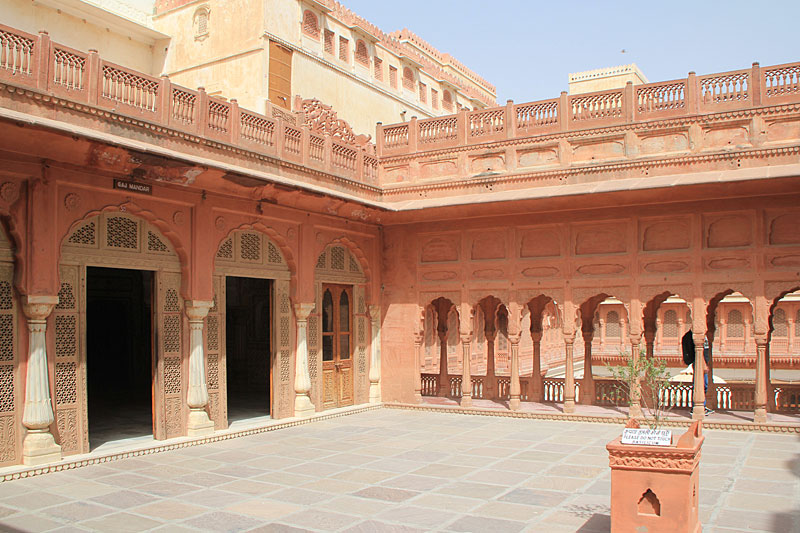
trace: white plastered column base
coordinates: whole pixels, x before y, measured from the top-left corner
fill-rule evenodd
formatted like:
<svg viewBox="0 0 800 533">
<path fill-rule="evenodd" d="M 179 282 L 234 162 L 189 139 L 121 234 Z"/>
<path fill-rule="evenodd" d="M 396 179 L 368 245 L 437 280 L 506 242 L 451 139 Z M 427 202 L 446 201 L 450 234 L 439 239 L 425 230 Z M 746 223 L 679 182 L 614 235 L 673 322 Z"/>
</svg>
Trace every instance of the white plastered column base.
<svg viewBox="0 0 800 533">
<path fill-rule="evenodd" d="M 56 444 L 54 437 L 47 429 L 35 429 L 33 430 L 28 430 L 23 443 L 23 464 L 27 466 L 36 466 L 60 461 L 62 458 L 62 450 L 60 445 Z"/>
<path fill-rule="evenodd" d="M 213 305 L 214 301 L 204 301 L 192 300 L 186 302 L 186 313 L 189 319 L 190 331 L 189 387 L 187 402 L 190 409 L 187 424 L 187 436 L 193 437 L 210 435 L 214 433 L 214 422 L 210 420 L 205 408 L 208 403 L 208 396 L 205 369 L 205 358 L 203 342 L 203 320 L 207 315 L 209 310 Z"/>
</svg>

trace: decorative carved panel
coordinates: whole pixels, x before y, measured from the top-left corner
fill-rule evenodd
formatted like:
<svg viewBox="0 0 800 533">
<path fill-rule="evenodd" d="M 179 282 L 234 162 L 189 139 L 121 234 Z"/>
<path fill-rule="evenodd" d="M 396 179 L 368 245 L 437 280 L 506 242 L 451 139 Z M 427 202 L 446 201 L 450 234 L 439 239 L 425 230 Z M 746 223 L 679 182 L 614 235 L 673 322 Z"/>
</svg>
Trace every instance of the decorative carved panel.
<svg viewBox="0 0 800 533">
<path fill-rule="evenodd" d="M 432 262 L 458 261 L 459 257 L 459 236 L 455 234 L 444 235 L 429 237 L 422 243 L 421 262 L 425 263 Z"/>
<path fill-rule="evenodd" d="M 183 359 L 183 333 L 182 302 L 178 296 L 181 282 L 179 273 L 157 272 L 158 293 L 157 304 L 157 338 L 161 340 L 158 347 L 158 362 L 159 376 L 157 382 L 162 385 L 156 389 L 156 438 L 171 438 L 184 434 L 184 418 L 183 407 L 185 403 L 185 381 Z"/>
<path fill-rule="evenodd" d="M 61 284 L 59 292 L 59 302 L 55 308 L 51 319 L 55 335 L 55 398 L 54 405 L 58 429 L 58 440 L 64 454 L 85 453 L 89 451 L 88 440 L 88 424 L 85 383 L 85 351 L 82 345 L 82 299 L 84 292 L 84 268 L 76 265 L 61 265 L 59 269 Z"/>
<path fill-rule="evenodd" d="M 665 220 L 643 223 L 641 249 L 647 251 L 683 250 L 690 248 L 690 226 L 687 220 L 680 219 L 673 219 L 669 220 Z"/>
<path fill-rule="evenodd" d="M 214 402 L 209 401 L 208 411 L 209 417 L 213 422 L 216 430 L 228 428 L 227 417 L 226 356 L 226 333 L 225 329 L 226 319 L 225 312 L 226 308 L 225 277 L 220 275 L 215 275 L 213 279 L 214 291 L 214 304 L 206 317 L 204 330 L 205 336 L 206 368 L 207 383 L 209 398 L 214 397 Z"/>
<path fill-rule="evenodd" d="M 584 227 L 576 229 L 575 236 L 575 255 L 605 254 L 618 253 L 622 253 L 627 251 L 627 244 L 626 240 L 627 230 L 626 226 L 622 224 L 607 224 L 588 227 Z"/>
<path fill-rule="evenodd" d="M 706 218 L 706 246 L 709 248 L 719 248 L 747 246 L 753 243 L 752 234 L 752 226 L 751 219 L 744 215 L 734 214 Z"/>
<path fill-rule="evenodd" d="M 769 223 L 769 229 L 768 242 L 772 245 L 800 245 L 800 210 L 787 213 L 776 215 Z"/>
<path fill-rule="evenodd" d="M 292 380 L 294 375 L 294 352 L 295 348 L 293 330 L 293 320 L 289 296 L 289 280 L 275 280 L 275 300 L 278 330 L 274 337 L 277 343 L 273 368 L 273 382 L 277 389 L 273 394 L 274 418 L 283 418 L 294 415 L 294 389 Z"/>
<path fill-rule="evenodd" d="M 506 234 L 501 231 L 487 231 L 472 235 L 471 252 L 471 259 L 475 260 L 494 259 L 504 259 L 506 256 Z"/>
<path fill-rule="evenodd" d="M 520 234 L 519 251 L 519 257 L 524 258 L 553 257 L 557 257 L 561 255 L 561 246 L 559 236 L 555 229 L 535 228 L 533 229 L 521 230 Z"/>
</svg>

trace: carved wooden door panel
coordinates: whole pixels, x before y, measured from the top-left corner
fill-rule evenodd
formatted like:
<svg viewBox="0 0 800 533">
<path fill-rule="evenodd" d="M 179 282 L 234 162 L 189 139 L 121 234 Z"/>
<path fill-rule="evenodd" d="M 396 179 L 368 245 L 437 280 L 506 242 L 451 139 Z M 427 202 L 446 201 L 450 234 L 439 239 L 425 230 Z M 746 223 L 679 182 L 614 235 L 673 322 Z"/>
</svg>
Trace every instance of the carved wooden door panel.
<svg viewBox="0 0 800 533">
<path fill-rule="evenodd" d="M 53 318 L 55 333 L 55 400 L 54 404 L 59 440 L 64 455 L 89 452 L 86 377 L 85 322 L 85 274 L 86 270 L 84 265 L 60 265 L 59 270 L 61 282 L 59 293 L 59 302 L 53 311 Z"/>
<path fill-rule="evenodd" d="M 323 407 L 328 408 L 345 406 L 353 404 L 353 339 L 352 286 L 333 285 L 323 284 L 322 309 L 323 382 Z"/>
<path fill-rule="evenodd" d="M 269 101 L 286 109 L 291 109 L 291 81 L 292 59 L 292 50 L 285 47 L 274 41 L 270 41 L 269 52 L 269 70 L 268 91 Z"/>
<path fill-rule="evenodd" d="M 183 322 L 182 317 L 182 302 L 180 296 L 180 273 L 157 271 L 156 276 L 156 325 L 155 346 L 157 351 L 156 366 L 156 378 L 153 391 L 154 413 L 154 434 L 156 439 L 174 438 L 183 434 L 185 394 L 186 388 L 184 377 L 182 355 Z"/>
<path fill-rule="evenodd" d="M 207 315 L 205 327 L 205 344 L 207 385 L 209 397 L 208 409 L 209 417 L 213 422 L 216 430 L 228 428 L 227 411 L 226 347 L 226 289 L 225 276 L 217 275 L 213 279 L 214 291 L 214 304 Z"/>
</svg>

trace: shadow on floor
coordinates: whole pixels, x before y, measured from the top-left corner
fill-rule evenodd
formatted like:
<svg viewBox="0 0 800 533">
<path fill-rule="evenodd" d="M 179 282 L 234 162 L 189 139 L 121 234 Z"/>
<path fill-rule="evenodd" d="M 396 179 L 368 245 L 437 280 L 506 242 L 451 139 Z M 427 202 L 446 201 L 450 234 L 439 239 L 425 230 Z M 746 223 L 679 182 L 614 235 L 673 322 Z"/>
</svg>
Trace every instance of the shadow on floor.
<svg viewBox="0 0 800 533">
<path fill-rule="evenodd" d="M 610 515 L 594 513 L 577 531 L 579 533 L 606 533 L 610 531 L 611 527 Z"/>
</svg>

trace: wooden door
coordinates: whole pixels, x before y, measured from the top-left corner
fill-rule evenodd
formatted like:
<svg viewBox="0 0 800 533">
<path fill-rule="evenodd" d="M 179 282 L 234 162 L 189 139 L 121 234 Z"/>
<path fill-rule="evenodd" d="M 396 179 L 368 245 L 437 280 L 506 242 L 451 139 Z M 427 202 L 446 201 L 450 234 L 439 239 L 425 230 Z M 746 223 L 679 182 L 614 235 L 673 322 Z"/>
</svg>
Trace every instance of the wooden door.
<svg viewBox="0 0 800 533">
<path fill-rule="evenodd" d="M 271 103 L 287 109 L 291 108 L 291 81 L 292 59 L 292 51 L 274 41 L 270 41 L 269 52 L 269 58 L 268 97 Z"/>
<path fill-rule="evenodd" d="M 323 408 L 329 408 L 353 405 L 353 366 L 352 362 L 353 346 L 352 331 L 353 327 L 352 310 L 353 304 L 352 287 L 341 285 L 327 285 L 323 286 L 322 307 L 323 389 Z"/>
</svg>

